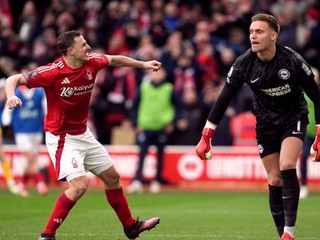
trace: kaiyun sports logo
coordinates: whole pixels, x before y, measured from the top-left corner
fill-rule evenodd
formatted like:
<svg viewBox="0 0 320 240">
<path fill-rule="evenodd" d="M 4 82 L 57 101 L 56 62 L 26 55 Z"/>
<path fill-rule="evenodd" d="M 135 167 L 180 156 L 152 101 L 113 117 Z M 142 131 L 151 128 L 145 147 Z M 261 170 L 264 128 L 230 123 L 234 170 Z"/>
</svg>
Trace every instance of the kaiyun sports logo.
<svg viewBox="0 0 320 240">
<path fill-rule="evenodd" d="M 69 87 L 62 87 L 61 90 L 60 96 L 63 97 L 69 97 L 81 95 L 90 93 L 92 90 L 94 86 L 93 82 L 92 84 L 79 86 Z"/>
</svg>

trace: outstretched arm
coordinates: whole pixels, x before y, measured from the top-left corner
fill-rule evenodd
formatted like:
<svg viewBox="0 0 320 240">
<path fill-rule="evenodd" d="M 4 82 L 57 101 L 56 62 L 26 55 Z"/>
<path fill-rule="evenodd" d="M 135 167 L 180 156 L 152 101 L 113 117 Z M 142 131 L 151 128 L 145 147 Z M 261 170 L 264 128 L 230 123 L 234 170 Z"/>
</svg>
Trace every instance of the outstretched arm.
<svg viewBox="0 0 320 240">
<path fill-rule="evenodd" d="M 237 93 L 238 89 L 227 85 L 225 85 L 221 93 L 218 98 L 216 103 L 212 108 L 208 117 L 205 125 L 203 129 L 201 138 L 197 146 L 196 147 L 196 152 L 200 159 L 204 160 L 208 159 L 208 160 L 212 158 L 211 144 L 211 140 L 214 134 L 216 128 L 224 114 L 231 100 L 236 93 Z"/>
<path fill-rule="evenodd" d="M 27 85 L 27 81 L 26 80 L 23 76 L 22 74 L 16 74 L 7 78 L 5 88 L 7 99 L 7 107 L 10 109 L 12 109 L 19 106 L 20 107 L 22 106 L 22 102 L 15 94 L 15 88 L 19 85 Z"/>
<path fill-rule="evenodd" d="M 119 67 L 130 67 L 148 69 L 152 69 L 153 71 L 157 71 L 160 69 L 161 65 L 161 63 L 155 60 L 147 61 L 142 61 L 136 60 L 132 58 L 126 56 L 120 55 L 106 55 L 109 60 L 109 64 L 110 66 Z"/>
</svg>

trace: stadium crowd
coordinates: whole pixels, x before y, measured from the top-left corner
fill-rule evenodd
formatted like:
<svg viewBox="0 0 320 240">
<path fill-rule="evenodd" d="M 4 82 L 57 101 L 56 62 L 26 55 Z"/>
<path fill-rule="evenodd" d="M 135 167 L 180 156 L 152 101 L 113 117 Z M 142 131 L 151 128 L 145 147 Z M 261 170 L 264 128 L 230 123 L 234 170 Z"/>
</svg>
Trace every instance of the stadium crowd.
<svg viewBox="0 0 320 240">
<path fill-rule="evenodd" d="M 80 30 L 94 51 L 115 55 L 120 54 L 143 60 L 157 59 L 161 62 L 169 82 L 173 83 L 175 91 L 179 93 L 185 106 L 181 114 L 185 120 L 184 124 L 177 124 L 169 144 L 174 145 L 196 145 L 201 135 L 202 127 L 226 79 L 227 74 L 236 57 L 243 53 L 250 45 L 247 35 L 252 16 L 259 12 L 270 13 L 277 17 L 282 27 L 278 39 L 279 43 L 290 47 L 298 52 L 315 68 L 320 69 L 320 4 L 315 0 L 205 0 L 201 1 L 191 0 L 115 0 L 111 1 L 95 0 L 27 0 L 2 0 L 0 6 L 0 78 L 5 78 L 29 65 L 33 68 L 53 61 L 59 57 L 56 44 L 58 35 L 65 31 L 76 29 Z M 110 68 L 102 70 L 97 77 L 91 103 L 91 128 L 102 144 L 110 144 L 113 126 L 130 126 L 130 110 L 137 89 L 146 76 L 145 70 L 126 68 Z M 213 145 L 233 145 L 233 140 L 230 123 L 232 118 L 247 110 L 248 101 L 252 99 L 251 92 L 244 87 L 229 107 L 215 134 Z"/>
</svg>

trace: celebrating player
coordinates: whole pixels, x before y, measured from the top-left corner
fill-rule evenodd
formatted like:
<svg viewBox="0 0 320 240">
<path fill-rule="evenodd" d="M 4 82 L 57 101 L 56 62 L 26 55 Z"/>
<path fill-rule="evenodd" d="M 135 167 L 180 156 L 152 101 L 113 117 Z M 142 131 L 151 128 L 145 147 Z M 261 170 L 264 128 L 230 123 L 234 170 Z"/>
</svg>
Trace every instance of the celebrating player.
<svg viewBox="0 0 320 240">
<path fill-rule="evenodd" d="M 251 109 L 256 117 L 256 135 L 259 153 L 268 176 L 269 192 L 269 205 L 278 233 L 282 240 L 294 240 L 295 226 L 299 201 L 299 183 L 296 168 L 298 157 L 302 147 L 308 122 L 308 111 L 306 102 L 304 98 L 304 91 L 315 104 L 315 117 L 317 125 L 317 137 L 312 147 L 315 161 L 320 161 L 318 151 L 320 147 L 319 139 L 320 131 L 320 95 L 319 88 L 314 80 L 314 76 L 309 66 L 302 57 L 293 50 L 276 42 L 280 29 L 277 19 L 271 15 L 261 13 L 252 17 L 250 28 L 250 37 L 251 47 L 235 61 L 228 74 L 226 83 L 216 103 L 212 108 L 202 133 L 202 137 L 196 148 L 196 152 L 201 159 L 211 159 L 211 139 L 230 101 L 245 82 L 249 85 L 254 93 L 254 101 Z"/>
<path fill-rule="evenodd" d="M 70 187 L 59 196 L 52 211 L 47 224 L 38 240 L 54 240 L 57 230 L 75 204 L 83 195 L 86 191 L 88 186 L 87 171 L 91 172 L 97 176 L 103 181 L 107 200 L 116 213 L 124 228 L 124 232 L 129 239 L 135 239 L 141 232 L 154 228 L 161 219 L 157 217 L 144 221 L 140 221 L 133 218 L 126 198 L 119 181 L 120 177 L 106 149 L 95 138 L 87 126 L 89 103 L 97 72 L 107 66 L 121 67 L 123 66 L 155 70 L 159 70 L 161 63 L 155 60 L 147 61 L 140 61 L 124 56 L 117 55 L 113 56 L 97 53 L 89 53 L 90 47 L 79 31 L 73 30 L 61 34 L 58 38 L 57 45 L 62 57 L 54 62 L 31 71 L 25 74 L 18 74 L 10 76 L 6 82 L 7 106 L 11 109 L 22 105 L 21 100 L 16 96 L 14 91 L 17 85 L 26 85 L 30 88 L 43 87 L 46 93 L 48 109 L 45 119 L 46 143 L 48 151 L 60 181 L 67 180 Z"/>
</svg>

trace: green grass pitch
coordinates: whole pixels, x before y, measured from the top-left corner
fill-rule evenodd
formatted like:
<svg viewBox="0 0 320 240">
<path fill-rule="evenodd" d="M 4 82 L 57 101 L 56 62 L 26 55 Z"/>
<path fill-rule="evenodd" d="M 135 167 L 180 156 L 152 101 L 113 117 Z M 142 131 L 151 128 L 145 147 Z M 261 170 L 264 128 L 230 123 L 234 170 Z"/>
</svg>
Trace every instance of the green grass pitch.
<svg viewBox="0 0 320 240">
<path fill-rule="evenodd" d="M 237 239 L 246 240 L 279 240 L 268 208 L 268 192 L 221 192 L 175 191 L 171 190 L 155 195 L 147 193 L 140 195 L 127 195 L 133 215 L 142 219 L 158 216 L 161 218 L 160 224 L 153 230 L 142 233 L 138 239 L 153 240 L 207 240 L 211 239 L 224 240 L 233 240 Z M 89 190 L 73 209 L 57 233 L 57 240 L 123 240 L 127 239 L 124 234 L 121 225 L 111 207 L 107 203 L 103 191 L 95 190 Z M 5 190 L 0 190 L 0 240 L 36 240 L 44 227 L 56 198 L 64 190 L 60 189 L 52 189 L 47 196 L 40 196 L 35 192 L 31 192 L 31 196 L 27 198 L 15 197 Z M 320 229 L 318 225 L 320 217 L 320 193 L 311 193 L 309 197 L 300 201 L 299 211 L 296 229 L 296 240 L 311 240 L 320 239 Z"/>
</svg>

